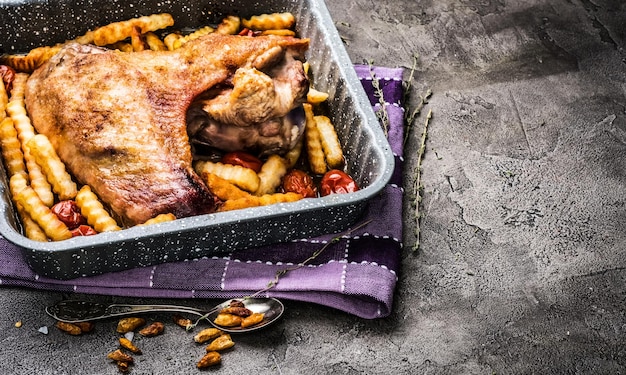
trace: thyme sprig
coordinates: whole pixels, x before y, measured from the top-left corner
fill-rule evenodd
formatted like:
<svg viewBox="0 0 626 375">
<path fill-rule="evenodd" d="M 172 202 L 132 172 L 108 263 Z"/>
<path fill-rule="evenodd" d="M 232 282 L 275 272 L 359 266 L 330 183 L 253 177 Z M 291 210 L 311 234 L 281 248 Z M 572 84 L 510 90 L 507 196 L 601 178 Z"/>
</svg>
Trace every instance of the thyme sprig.
<svg viewBox="0 0 626 375">
<path fill-rule="evenodd" d="M 374 90 L 374 95 L 378 100 L 379 108 L 375 112 L 376 115 L 383 129 L 385 136 L 388 136 L 388 132 L 390 125 L 389 121 L 389 117 L 387 109 L 387 102 L 385 101 L 383 89 L 380 84 L 380 81 L 373 69 L 373 60 L 369 59 L 371 60 L 366 60 L 369 70 L 370 76 L 372 80 L 372 86 Z"/>
<path fill-rule="evenodd" d="M 428 134 L 428 127 L 432 117 L 432 110 L 429 109 L 426 116 L 421 133 L 419 146 L 417 152 L 417 159 L 413 173 L 415 177 L 413 181 L 413 197 L 411 203 L 415 211 L 414 217 L 416 222 L 416 227 L 415 231 L 416 241 L 412 249 L 415 253 L 419 249 L 421 232 L 420 221 L 422 215 L 420 211 L 420 207 L 423 197 L 422 172 L 422 163 L 426 149 L 426 145 Z M 413 127 L 432 95 L 432 91 L 428 88 L 425 93 L 419 96 L 419 100 L 414 108 L 406 108 L 404 119 L 405 129 L 403 144 L 403 149 L 405 149 L 409 138 L 413 133 Z M 413 83 L 419 60 L 419 55 L 415 52 L 412 56 L 413 60 L 408 79 L 403 81 L 404 99 L 404 103 L 409 103 L 411 94 L 412 96 L 414 90 Z"/>
<path fill-rule="evenodd" d="M 421 231 L 420 226 L 421 213 L 420 212 L 420 206 L 422 199 L 423 188 L 422 183 L 422 168 L 421 166 L 424 154 L 425 155 L 428 126 L 432 117 L 432 110 L 429 109 L 423 126 L 420 144 L 418 149 L 414 184 L 413 188 L 415 192 L 415 198 L 414 202 L 415 208 L 416 230 L 416 241 L 412 249 L 415 253 L 419 248 Z"/>
<path fill-rule="evenodd" d="M 303 267 L 317 258 L 321 254 L 329 247 L 334 244 L 340 241 L 342 237 L 344 237 L 357 230 L 369 224 L 372 220 L 370 219 L 356 226 L 338 234 L 332 238 L 320 248 L 313 252 L 313 254 L 304 261 L 293 266 L 276 271 L 274 279 L 268 282 L 267 287 L 258 291 L 251 295 L 251 297 L 255 297 L 262 293 L 266 292 L 274 287 L 278 284 L 281 277 L 285 276 L 288 272 L 294 271 Z"/>
</svg>

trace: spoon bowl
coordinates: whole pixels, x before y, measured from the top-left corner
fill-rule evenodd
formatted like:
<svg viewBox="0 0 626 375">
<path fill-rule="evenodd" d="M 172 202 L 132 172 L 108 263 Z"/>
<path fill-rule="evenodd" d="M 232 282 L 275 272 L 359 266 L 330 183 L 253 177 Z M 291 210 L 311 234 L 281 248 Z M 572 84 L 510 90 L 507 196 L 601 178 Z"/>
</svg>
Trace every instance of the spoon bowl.
<svg viewBox="0 0 626 375">
<path fill-rule="evenodd" d="M 46 307 L 46 313 L 57 320 L 70 323 L 74 323 L 99 320 L 114 317 L 119 317 L 151 312 L 166 312 L 189 313 L 200 317 L 198 321 L 205 319 L 213 326 L 223 331 L 231 333 L 241 333 L 250 332 L 268 326 L 280 318 L 284 311 L 284 305 L 278 300 L 274 298 L 245 297 L 226 301 L 209 310 L 203 310 L 185 306 L 171 305 L 115 304 L 106 304 L 83 300 L 63 300 L 51 306 Z M 254 313 L 263 313 L 265 318 L 259 323 L 249 327 L 226 327 L 215 324 L 214 321 L 221 310 L 229 306 L 234 301 L 241 301 L 245 307 Z"/>
</svg>

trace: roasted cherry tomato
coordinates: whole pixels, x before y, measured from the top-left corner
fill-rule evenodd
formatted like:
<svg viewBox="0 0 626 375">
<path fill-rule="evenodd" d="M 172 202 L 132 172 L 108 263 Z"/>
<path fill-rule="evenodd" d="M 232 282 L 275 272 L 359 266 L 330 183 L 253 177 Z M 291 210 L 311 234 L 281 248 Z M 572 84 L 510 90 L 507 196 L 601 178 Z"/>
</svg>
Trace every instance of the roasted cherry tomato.
<svg viewBox="0 0 626 375">
<path fill-rule="evenodd" d="M 341 194 L 353 192 L 357 191 L 358 187 L 355 181 L 347 174 L 342 171 L 334 169 L 326 172 L 322 178 L 320 185 L 320 195 L 325 196 L 331 194 Z"/>
<path fill-rule="evenodd" d="M 221 162 L 225 164 L 240 165 L 240 166 L 252 169 L 258 173 L 261 169 L 263 163 L 260 159 L 253 155 L 246 152 L 240 151 L 225 153 L 221 158 Z"/>
<path fill-rule="evenodd" d="M 5 86 L 5 90 L 6 90 L 8 94 L 10 92 L 12 87 L 12 83 L 15 77 L 15 73 L 14 69 L 8 66 L 4 65 L 0 65 L 0 78 L 3 82 Z"/>
<path fill-rule="evenodd" d="M 79 227 L 80 225 L 87 224 L 86 218 L 82 215 L 80 209 L 74 200 L 67 200 L 66 201 L 62 201 L 54 205 L 51 210 L 62 222 L 66 224 L 69 229 L 73 229 Z"/>
<path fill-rule="evenodd" d="M 293 169 L 286 174 L 283 178 L 282 183 L 283 190 L 286 192 L 292 192 L 300 194 L 306 198 L 313 198 L 317 196 L 317 189 L 314 184 L 313 180 L 310 175 L 303 171 L 297 169 Z"/>
<path fill-rule="evenodd" d="M 79 225 L 79 226 L 71 230 L 72 235 L 73 237 L 80 236 L 88 236 L 98 234 L 91 226 L 87 225 Z"/>
</svg>

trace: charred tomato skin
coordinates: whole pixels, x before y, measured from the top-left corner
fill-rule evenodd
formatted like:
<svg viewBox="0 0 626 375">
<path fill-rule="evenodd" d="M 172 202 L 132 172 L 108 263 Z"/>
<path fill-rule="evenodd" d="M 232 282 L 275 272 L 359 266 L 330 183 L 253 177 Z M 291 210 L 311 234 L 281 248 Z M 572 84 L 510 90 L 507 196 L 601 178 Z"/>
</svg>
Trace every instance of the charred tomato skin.
<svg viewBox="0 0 626 375">
<path fill-rule="evenodd" d="M 72 237 L 83 236 L 88 236 L 98 234 L 98 232 L 90 226 L 88 225 L 79 225 L 79 226 L 71 230 L 72 236 Z"/>
<path fill-rule="evenodd" d="M 321 180 L 320 185 L 320 192 L 321 196 L 326 196 L 332 194 L 342 194 L 354 192 L 359 189 L 355 181 L 346 173 L 340 170 L 334 169 L 325 173 Z"/>
<path fill-rule="evenodd" d="M 87 220 L 81 213 L 81 211 L 75 201 L 71 200 L 67 200 L 56 203 L 52 206 L 51 210 L 69 229 L 73 229 L 83 225 L 87 224 Z"/>
<path fill-rule="evenodd" d="M 312 198 L 317 197 L 317 189 L 311 176 L 305 172 L 301 170 L 297 169 L 293 169 L 286 174 L 283 178 L 282 187 L 285 192 L 292 192 L 300 194 L 306 198 Z"/>
</svg>

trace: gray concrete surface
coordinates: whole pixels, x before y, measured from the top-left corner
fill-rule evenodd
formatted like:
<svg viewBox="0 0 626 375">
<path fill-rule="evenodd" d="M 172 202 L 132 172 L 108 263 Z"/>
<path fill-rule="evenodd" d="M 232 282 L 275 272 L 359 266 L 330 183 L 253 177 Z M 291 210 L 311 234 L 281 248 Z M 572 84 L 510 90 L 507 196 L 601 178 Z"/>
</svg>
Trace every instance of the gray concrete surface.
<svg viewBox="0 0 626 375">
<path fill-rule="evenodd" d="M 372 1 L 358 0 L 349 2 L 331 1 L 327 3 L 354 63 L 370 60 L 379 65 L 411 67 L 413 53 L 420 54 L 410 106 L 430 87 L 434 94 L 428 106 L 433 112 L 423 166 L 423 201 L 420 207 L 420 248 L 415 252 L 417 226 L 414 182 L 417 149 L 424 116 L 414 125 L 406 150 L 405 246 L 394 311 L 388 319 L 367 321 L 315 305 L 287 302 L 287 314 L 273 329 L 237 338 L 237 349 L 225 354 L 222 367 L 206 372 L 229 374 L 611 374 L 626 373 L 626 199 L 623 193 L 626 182 L 626 67 L 625 42 L 626 4 L 621 0 L 462 0 Z M 36 330 L 52 323 L 42 309 L 64 296 L 57 293 L 0 287 L 1 344 L 0 374 L 117 374 L 117 369 L 104 358 L 116 342 L 115 321 L 99 322 L 96 333 L 73 338 L 52 328 L 47 336 Z M 172 329 L 157 339 L 142 341 L 144 352 L 132 370 L 133 374 L 198 374 L 194 366 L 203 351 L 185 334 Z M 20 329 L 13 327 L 17 320 L 24 321 Z M 200 307 L 203 301 L 184 301 Z"/>
</svg>

